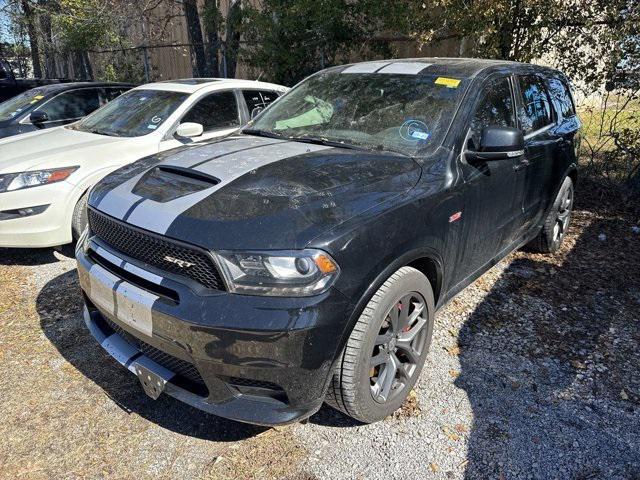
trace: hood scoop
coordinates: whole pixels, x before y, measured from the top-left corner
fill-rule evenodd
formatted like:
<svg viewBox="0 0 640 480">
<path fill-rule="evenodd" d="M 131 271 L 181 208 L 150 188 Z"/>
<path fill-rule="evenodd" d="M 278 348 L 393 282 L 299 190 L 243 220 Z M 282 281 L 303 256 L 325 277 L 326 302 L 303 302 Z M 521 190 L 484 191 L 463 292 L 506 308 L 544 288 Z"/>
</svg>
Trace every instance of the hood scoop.
<svg viewBox="0 0 640 480">
<path fill-rule="evenodd" d="M 178 166 L 166 165 L 158 165 L 144 174 L 136 184 L 132 191 L 135 194 L 145 199 L 149 199 L 161 203 L 169 202 L 176 199 L 211 187 L 220 184 L 220 179 L 211 175 L 192 169 Z"/>
</svg>

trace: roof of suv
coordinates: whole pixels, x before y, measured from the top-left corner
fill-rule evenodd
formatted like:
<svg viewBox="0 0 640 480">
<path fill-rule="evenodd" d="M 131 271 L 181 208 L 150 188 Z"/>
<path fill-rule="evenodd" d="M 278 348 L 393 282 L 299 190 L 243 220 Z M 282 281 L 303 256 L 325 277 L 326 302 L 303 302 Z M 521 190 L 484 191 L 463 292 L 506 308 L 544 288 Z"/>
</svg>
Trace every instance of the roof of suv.
<svg viewBox="0 0 640 480">
<path fill-rule="evenodd" d="M 512 61 L 470 58 L 444 57 L 429 57 L 425 58 L 392 59 L 371 61 L 339 66 L 328 69 L 336 71 L 358 73 L 402 73 L 436 75 L 447 75 L 464 78 L 472 77 L 481 72 L 490 68 L 495 69 L 503 68 L 517 70 L 534 69 L 542 71 L 552 71 L 552 69 L 536 65 Z"/>
<path fill-rule="evenodd" d="M 213 89 L 218 90 L 234 88 L 256 88 L 283 91 L 287 88 L 280 85 L 252 80 L 231 79 L 221 78 L 191 78 L 189 79 L 182 79 L 168 80 L 152 83 L 145 84 L 136 88 L 141 89 L 166 90 L 181 92 L 191 94 L 196 92 L 201 89 L 214 87 Z"/>
</svg>

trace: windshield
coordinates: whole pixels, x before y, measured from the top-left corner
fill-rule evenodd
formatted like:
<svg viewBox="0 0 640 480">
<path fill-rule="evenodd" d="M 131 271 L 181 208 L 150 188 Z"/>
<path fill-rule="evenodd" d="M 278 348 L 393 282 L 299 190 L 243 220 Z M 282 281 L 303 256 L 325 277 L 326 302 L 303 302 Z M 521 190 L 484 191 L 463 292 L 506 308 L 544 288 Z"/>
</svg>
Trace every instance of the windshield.
<svg viewBox="0 0 640 480">
<path fill-rule="evenodd" d="M 373 150 L 388 150 L 410 155 L 423 154 L 439 145 L 451 121 L 464 86 L 461 80 L 430 75 L 378 74 L 327 72 L 311 77 L 277 101 L 244 130 L 248 133 L 317 140 Z"/>
<path fill-rule="evenodd" d="M 1 103 L 0 104 L 0 121 L 7 121 L 19 116 L 31 110 L 46 97 L 42 89 L 33 89 L 25 92 Z"/>
<path fill-rule="evenodd" d="M 146 135 L 154 131 L 162 125 L 166 120 L 184 101 L 189 95 L 185 93 L 159 90 L 132 90 L 120 96 L 69 128 L 99 134 L 122 137 L 134 137 Z"/>
</svg>

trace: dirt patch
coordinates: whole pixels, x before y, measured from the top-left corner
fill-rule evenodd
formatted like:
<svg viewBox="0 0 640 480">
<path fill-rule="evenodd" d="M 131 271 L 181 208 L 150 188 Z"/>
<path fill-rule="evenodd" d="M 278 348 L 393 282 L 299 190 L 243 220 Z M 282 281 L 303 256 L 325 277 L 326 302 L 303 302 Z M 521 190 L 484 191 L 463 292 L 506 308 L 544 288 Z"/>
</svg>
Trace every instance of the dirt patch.
<svg viewBox="0 0 640 480">
<path fill-rule="evenodd" d="M 206 477 L 212 480 L 232 480 L 241 478 L 246 480 L 271 479 L 294 480 L 315 480 L 316 476 L 303 472 L 292 473 L 301 464 L 308 454 L 307 450 L 296 441 L 290 427 L 277 427 L 266 431 L 249 440 L 242 445 L 233 446 L 228 449 L 226 455 L 217 457 L 213 461 L 209 466 Z"/>
</svg>

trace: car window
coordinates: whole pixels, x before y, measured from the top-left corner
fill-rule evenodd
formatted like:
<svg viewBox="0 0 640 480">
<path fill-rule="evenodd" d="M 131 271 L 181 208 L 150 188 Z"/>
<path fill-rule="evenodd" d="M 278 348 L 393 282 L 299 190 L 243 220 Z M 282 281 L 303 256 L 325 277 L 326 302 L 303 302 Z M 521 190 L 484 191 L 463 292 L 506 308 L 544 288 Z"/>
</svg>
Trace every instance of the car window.
<svg viewBox="0 0 640 480">
<path fill-rule="evenodd" d="M 540 129 L 550 125 L 553 121 L 549 98 L 544 83 L 540 77 L 534 75 L 518 77 L 522 99 L 523 109 L 519 112 L 519 116 L 524 132 L 529 133 Z"/>
<path fill-rule="evenodd" d="M 197 102 L 182 119 L 180 123 L 191 122 L 198 123 L 203 125 L 204 131 L 208 131 L 216 129 L 235 127 L 240 125 L 235 94 L 231 91 L 213 93 L 205 97 Z"/>
<path fill-rule="evenodd" d="M 49 121 L 68 120 L 84 117 L 101 106 L 97 89 L 84 89 L 81 90 L 66 92 L 59 95 L 37 110 L 44 112 L 48 115 Z"/>
<path fill-rule="evenodd" d="M 261 109 L 265 108 L 278 98 L 278 93 L 274 91 L 260 90 L 243 90 L 242 93 L 248 108 L 249 114 L 252 115 L 255 109 Z"/>
<path fill-rule="evenodd" d="M 478 104 L 475 111 L 471 124 L 471 139 L 475 148 L 479 148 L 482 129 L 486 127 L 516 127 L 515 115 L 511 92 L 510 83 L 508 77 L 504 77 L 492 81 L 484 87 Z"/>
<path fill-rule="evenodd" d="M 178 107 L 182 105 L 189 95 L 185 93 L 159 90 L 136 89 L 128 91 L 95 112 L 69 128 L 110 136 L 127 137 L 136 137 L 145 135 L 157 130 Z"/>
<path fill-rule="evenodd" d="M 569 88 L 562 80 L 555 78 L 550 78 L 548 83 L 549 85 L 549 92 L 562 117 L 567 118 L 574 116 L 576 113 L 573 101 Z"/>
<path fill-rule="evenodd" d="M 42 103 L 45 98 L 45 91 L 38 89 L 32 89 L 0 103 L 0 121 L 5 121 L 13 119 L 22 115 L 34 109 L 37 105 Z"/>
</svg>

